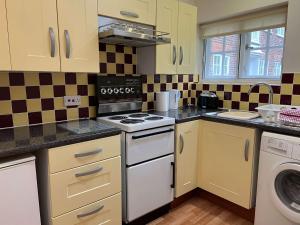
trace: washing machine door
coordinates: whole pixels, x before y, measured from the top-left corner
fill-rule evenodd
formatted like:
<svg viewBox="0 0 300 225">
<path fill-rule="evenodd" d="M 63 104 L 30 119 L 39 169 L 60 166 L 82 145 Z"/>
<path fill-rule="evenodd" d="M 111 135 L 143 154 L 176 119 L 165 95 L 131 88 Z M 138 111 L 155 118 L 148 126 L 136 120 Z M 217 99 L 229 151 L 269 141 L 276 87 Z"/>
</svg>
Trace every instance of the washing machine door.
<svg viewBox="0 0 300 225">
<path fill-rule="evenodd" d="M 288 219 L 297 224 L 300 224 L 300 163 L 290 162 L 292 163 L 284 163 L 276 167 L 273 171 L 271 182 L 271 193 L 274 204 L 280 212 L 282 214 Z"/>
</svg>

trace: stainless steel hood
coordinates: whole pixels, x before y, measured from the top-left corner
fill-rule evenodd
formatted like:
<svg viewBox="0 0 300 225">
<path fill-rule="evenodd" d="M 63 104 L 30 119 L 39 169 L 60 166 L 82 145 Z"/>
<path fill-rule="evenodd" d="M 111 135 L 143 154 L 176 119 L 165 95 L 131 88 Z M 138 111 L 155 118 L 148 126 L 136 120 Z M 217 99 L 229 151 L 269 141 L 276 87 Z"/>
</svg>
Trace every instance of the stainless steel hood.
<svg viewBox="0 0 300 225">
<path fill-rule="evenodd" d="M 100 16 L 99 19 L 99 41 L 102 43 L 113 44 L 138 47 L 143 47 L 150 46 L 154 45 L 167 44 L 171 43 L 171 39 L 168 37 L 169 33 L 157 31 L 151 26 L 138 24 L 129 22 Z"/>
</svg>

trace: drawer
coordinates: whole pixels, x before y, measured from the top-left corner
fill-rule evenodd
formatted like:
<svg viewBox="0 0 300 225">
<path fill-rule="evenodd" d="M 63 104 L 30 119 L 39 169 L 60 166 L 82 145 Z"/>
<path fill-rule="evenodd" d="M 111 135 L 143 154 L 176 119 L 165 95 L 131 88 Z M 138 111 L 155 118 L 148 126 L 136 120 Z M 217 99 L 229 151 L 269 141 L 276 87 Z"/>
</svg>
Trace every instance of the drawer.
<svg viewBox="0 0 300 225">
<path fill-rule="evenodd" d="M 102 161 L 77 168 L 53 174 L 50 175 L 50 191 L 51 197 L 52 217 L 58 216 L 70 211 L 91 203 L 98 199 L 102 199 L 115 194 L 121 191 L 121 158 L 120 156 Z"/>
<path fill-rule="evenodd" d="M 49 167 L 50 173 L 53 173 L 73 168 L 113 157 L 120 155 L 120 135 L 115 136 L 94 140 L 60 147 L 49 149 Z"/>
<path fill-rule="evenodd" d="M 91 204 L 73 211 L 58 217 L 52 219 L 52 225 L 98 225 L 102 224 L 109 225 L 121 225 L 121 193 L 115 195 L 97 202 Z"/>
</svg>

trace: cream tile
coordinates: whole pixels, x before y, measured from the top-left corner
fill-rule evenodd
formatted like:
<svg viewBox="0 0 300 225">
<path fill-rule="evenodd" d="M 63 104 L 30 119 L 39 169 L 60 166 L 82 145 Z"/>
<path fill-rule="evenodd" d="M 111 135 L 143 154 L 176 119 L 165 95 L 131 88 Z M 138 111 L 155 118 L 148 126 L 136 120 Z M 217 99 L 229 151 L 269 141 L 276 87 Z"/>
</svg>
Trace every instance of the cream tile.
<svg viewBox="0 0 300 225">
<path fill-rule="evenodd" d="M 0 72 L 0 86 L 3 86 L 1 87 L 6 86 L 4 87 L 10 86 L 9 80 L 9 76 L 8 72 Z"/>
<path fill-rule="evenodd" d="M 52 98 L 54 97 L 53 86 L 51 85 L 44 85 L 40 86 L 40 94 L 41 98 Z"/>
<path fill-rule="evenodd" d="M 11 101 L 7 100 L 5 101 L 0 101 L 0 106 L 1 104 L 0 111 L 0 115 L 3 115 L 12 114 L 12 108 Z"/>
<path fill-rule="evenodd" d="M 41 100 L 39 99 L 28 99 L 26 100 L 27 106 L 27 111 L 30 112 L 35 112 L 43 110 L 41 108 Z"/>
<path fill-rule="evenodd" d="M 17 113 L 13 114 L 14 127 L 15 126 L 24 126 L 29 124 L 28 118 L 28 114 L 26 113 Z"/>
<path fill-rule="evenodd" d="M 26 87 L 24 86 L 11 86 L 10 89 L 11 100 L 22 100 L 27 98 L 26 93 Z"/>
<path fill-rule="evenodd" d="M 42 119 L 43 123 L 48 123 L 55 122 L 55 112 L 54 110 L 51 110 L 47 111 L 42 111 Z"/>
</svg>

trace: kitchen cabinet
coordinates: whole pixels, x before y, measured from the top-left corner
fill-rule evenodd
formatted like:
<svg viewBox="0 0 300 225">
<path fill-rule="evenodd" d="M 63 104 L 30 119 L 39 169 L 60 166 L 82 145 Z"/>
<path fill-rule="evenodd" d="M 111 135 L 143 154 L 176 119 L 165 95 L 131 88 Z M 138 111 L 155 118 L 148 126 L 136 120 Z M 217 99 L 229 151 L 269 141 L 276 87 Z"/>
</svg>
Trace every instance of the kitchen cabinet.
<svg viewBox="0 0 300 225">
<path fill-rule="evenodd" d="M 154 0 L 98 0 L 98 13 L 101 15 L 116 18 L 130 21 L 139 23 L 152 25 L 155 26 L 156 12 L 156 1 Z"/>
<path fill-rule="evenodd" d="M 197 165 L 198 143 L 199 134 L 198 130 L 199 126 L 199 120 L 178 124 L 176 126 L 176 174 L 175 197 L 179 197 L 182 195 L 191 191 L 197 187 Z"/>
<path fill-rule="evenodd" d="M 257 167 L 257 146 L 258 140 L 257 130 L 253 128 L 248 128 L 206 121 L 201 121 L 200 126 L 199 152 L 198 159 L 198 186 L 203 189 L 241 206 L 247 209 L 251 208 L 255 199 L 255 178 Z"/>
<path fill-rule="evenodd" d="M 144 62 L 137 65 L 138 73 L 147 74 L 192 74 L 196 72 L 196 48 L 197 16 L 197 7 L 177 0 L 157 0 L 156 30 L 169 33 L 171 40 L 171 44 L 166 44 L 141 48 L 137 49 L 138 60 L 139 59 Z"/>
<path fill-rule="evenodd" d="M 61 59 L 61 72 L 99 72 L 99 63 L 98 40 L 98 25 L 97 4 L 97 0 L 57 0 L 59 36 Z"/>
<path fill-rule="evenodd" d="M 0 0 L 0 34 L 1 32 L 0 39 L 0 59 L 1 57 L 0 64 L 0 70 L 10 70 L 11 68 L 10 58 L 9 45 L 8 38 L 7 21 L 6 8 L 6 4 L 5 0 Z"/>
<path fill-rule="evenodd" d="M 111 225 L 117 225 L 121 224 L 121 155 L 121 140 L 120 135 L 100 139 L 54 148 L 39 152 L 38 157 L 38 161 L 39 189 L 44 191 L 40 193 L 42 212 L 41 210 L 43 224 L 47 225 L 54 224 L 58 225 L 63 224 L 74 225 L 79 223 L 95 225 L 104 223 L 109 220 Z"/>
<path fill-rule="evenodd" d="M 97 7 L 97 0 L 60 0 L 56 1 L 44 0 L 10 0 L 6 1 L 8 28 L 12 70 L 21 71 L 50 71 L 57 72 L 61 71 L 66 72 L 99 72 L 98 40 Z"/>
</svg>

